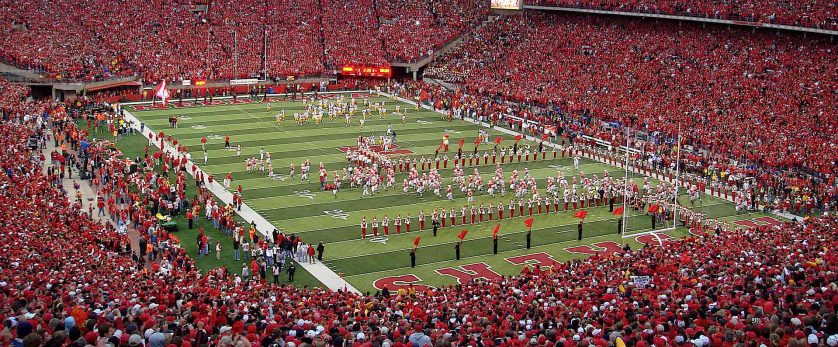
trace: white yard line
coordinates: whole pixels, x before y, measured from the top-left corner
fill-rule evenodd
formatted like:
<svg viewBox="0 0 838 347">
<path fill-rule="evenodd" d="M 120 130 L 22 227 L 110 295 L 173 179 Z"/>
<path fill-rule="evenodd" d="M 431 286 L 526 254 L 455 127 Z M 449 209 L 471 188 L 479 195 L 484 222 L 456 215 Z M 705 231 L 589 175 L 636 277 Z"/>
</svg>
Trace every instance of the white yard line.
<svg viewBox="0 0 838 347">
<path fill-rule="evenodd" d="M 330 290 L 346 290 L 356 293 L 361 293 L 357 289 L 346 281 L 320 261 L 317 261 L 314 265 L 307 262 L 297 263 Z M 267 239 L 270 239 L 274 226 L 262 216 L 243 202 L 241 209 L 235 212 L 240 216 L 247 221 L 255 222 L 257 231 Z M 205 186 L 219 199 L 226 204 L 232 203 L 232 193 L 223 187 L 219 180 L 214 180 L 212 183 Z M 125 111 L 125 117 L 134 124 L 135 129 L 139 130 L 140 121 L 135 116 L 129 112 Z M 148 139 L 150 134 L 154 134 L 156 132 L 151 128 L 147 126 L 142 135 Z M 171 146 L 167 146 L 164 151 L 171 154 L 177 154 L 175 148 Z M 155 146 L 159 145 L 159 141 L 154 141 Z M 193 164 L 193 160 L 189 160 L 188 164 Z M 201 171 L 200 166 L 194 163 L 198 167 L 198 171 Z"/>
</svg>

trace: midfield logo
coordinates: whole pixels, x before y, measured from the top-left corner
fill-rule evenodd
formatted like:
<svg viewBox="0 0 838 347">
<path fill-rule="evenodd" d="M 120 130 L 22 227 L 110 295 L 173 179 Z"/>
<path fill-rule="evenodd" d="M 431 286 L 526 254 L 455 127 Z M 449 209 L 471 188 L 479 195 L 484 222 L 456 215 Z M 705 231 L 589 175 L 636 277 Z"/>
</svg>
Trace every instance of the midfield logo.
<svg viewBox="0 0 838 347">
<path fill-rule="evenodd" d="M 270 176 L 268 176 L 269 179 L 283 182 L 289 179 L 290 177 L 287 175 L 278 174 L 274 174 Z M 310 192 L 306 190 L 305 192 Z"/>
</svg>

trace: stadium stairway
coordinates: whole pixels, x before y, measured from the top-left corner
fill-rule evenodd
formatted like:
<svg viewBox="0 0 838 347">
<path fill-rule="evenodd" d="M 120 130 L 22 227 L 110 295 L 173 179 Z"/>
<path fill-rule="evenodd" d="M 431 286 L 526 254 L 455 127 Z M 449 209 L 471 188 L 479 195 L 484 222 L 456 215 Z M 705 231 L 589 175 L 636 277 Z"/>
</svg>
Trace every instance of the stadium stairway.
<svg viewBox="0 0 838 347">
<path fill-rule="evenodd" d="M 81 193 L 83 209 L 93 206 L 94 212 L 97 199 L 97 193 L 90 184 L 90 180 L 84 180 L 80 179 L 78 170 L 73 170 L 73 178 L 66 178 L 62 180 L 62 188 L 66 193 L 68 199 L 72 202 L 76 196 L 76 191 Z M 61 151 L 58 147 L 54 146 L 54 142 L 51 138 L 46 141 L 46 145 L 42 152 L 46 159 L 41 165 L 45 169 L 50 166 L 50 159 L 52 151 Z M 139 250 L 139 243 L 140 233 L 128 223 L 127 231 L 127 235 L 131 243 L 131 251 L 135 252 Z M 114 228 L 118 228 L 115 220 L 111 218 L 109 213 L 106 209 L 104 217 L 100 216 L 95 212 L 90 215 L 94 221 L 111 224 Z M 79 183 L 79 189 L 75 190 L 74 183 Z M 72 149 L 67 152 L 74 153 Z M 68 171 L 72 169 L 68 165 Z"/>
<path fill-rule="evenodd" d="M 410 68 L 413 74 L 413 80 L 417 80 L 417 76 L 418 70 L 429 64 L 438 57 L 460 46 L 471 33 L 496 20 L 498 17 L 494 16 L 490 16 L 482 22 L 468 31 L 453 39 L 438 49 L 434 50 L 433 53 L 426 56 L 413 63 L 399 62 L 392 62 L 391 66 Z"/>
</svg>

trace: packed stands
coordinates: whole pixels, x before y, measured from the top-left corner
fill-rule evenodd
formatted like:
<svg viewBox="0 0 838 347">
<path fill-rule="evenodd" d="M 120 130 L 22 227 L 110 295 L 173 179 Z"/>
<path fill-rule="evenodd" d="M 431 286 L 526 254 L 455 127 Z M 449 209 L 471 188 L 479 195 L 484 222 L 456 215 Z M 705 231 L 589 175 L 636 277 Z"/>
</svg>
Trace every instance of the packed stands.
<svg viewBox="0 0 838 347">
<path fill-rule="evenodd" d="M 218 228 L 237 228 L 230 211 L 220 216 L 201 208 L 214 205 L 208 191 L 186 197 L 186 185 L 201 185 L 205 177 L 188 180 L 184 146 L 162 135 L 152 140 L 177 149 L 173 155 L 154 149 L 144 158 L 126 158 L 110 144 L 133 130 L 119 110 L 88 99 L 71 103 L 29 100 L 29 89 L 0 79 L 0 190 L 5 222 L 0 227 L 0 305 L 0 346 L 197 346 L 484 347 L 619 346 L 618 340 L 628 346 L 838 346 L 838 266 L 835 206 L 838 148 L 835 144 L 838 69 L 833 43 L 811 37 L 598 17 L 532 14 L 488 23 L 425 72 L 430 76 L 465 85 L 455 92 L 419 82 L 389 83 L 388 90 L 442 110 L 588 149 L 594 146 L 582 134 L 620 145 L 626 125 L 647 135 L 632 165 L 664 171 L 673 169 L 679 124 L 690 151 L 683 156 L 686 176 L 719 188 L 732 187 L 772 210 L 802 214 L 825 210 L 827 215 L 778 225 L 732 230 L 696 226 L 688 238 L 566 262 L 524 267 L 519 275 L 425 290 L 412 287 L 384 288 L 375 295 L 271 285 L 261 276 L 244 277 L 223 267 L 202 274 L 173 236 L 154 223 L 155 211 L 172 208 L 214 220 Z M 413 61 L 484 21 L 486 4 L 471 1 L 333 0 L 282 2 L 203 0 L 188 3 L 209 5 L 208 11 L 196 13 L 164 1 L 24 0 L 1 5 L 0 59 L 35 69 L 55 78 L 90 80 L 137 74 L 152 83 L 165 79 L 249 77 L 264 70 L 270 75 L 312 75 L 346 64 L 378 64 L 393 60 Z M 632 3 L 537 0 L 539 4 L 726 17 L 809 26 L 834 25 L 835 5 L 818 1 L 799 3 Z M 88 204 L 60 187 L 83 169 L 93 174 L 90 181 L 99 198 Z M 134 249 L 124 231 L 130 223 L 154 252 Z M 369 79 L 346 79 L 343 88 L 367 87 Z M 95 223 L 96 207 L 116 223 Z M 636 286 L 631 276 L 651 276 L 648 287 Z M 91 156 L 84 162 L 62 148 Z M 45 155 L 40 151 L 51 142 L 57 149 Z M 37 138 L 40 149 L 29 148 L 31 137 Z"/>
<path fill-rule="evenodd" d="M 240 1 L 221 0 L 209 2 L 207 11 L 193 11 L 193 4 L 182 5 L 160 0 L 138 2 L 85 0 L 79 2 L 26 0 L 22 2 L 0 4 L 0 32 L 0 60 L 38 71 L 51 78 L 92 81 L 117 76 L 139 75 L 152 84 L 164 79 L 173 80 L 205 78 L 212 80 L 259 76 L 265 68 L 270 76 L 305 76 L 318 75 L 343 64 L 381 65 L 392 60 L 415 60 L 479 24 L 487 14 L 488 4 L 462 0 L 430 1 L 417 2 L 358 0 L 348 3 L 332 1 L 270 2 L 252 0 Z"/>
<path fill-rule="evenodd" d="M 6 219 L 17 221 L 1 227 L 0 315 L 7 329 L 0 337 L 3 345 L 26 346 L 106 345 L 121 346 L 246 346 L 257 345 L 408 346 L 458 345 L 469 346 L 610 346 L 619 340 L 629 346 L 726 346 L 731 345 L 834 346 L 838 343 L 836 254 L 836 220 L 833 216 L 734 231 L 694 229 L 691 238 L 591 258 L 524 268 L 520 275 L 491 281 L 475 280 L 455 286 L 434 289 L 390 288 L 374 295 L 274 286 L 261 279 L 242 278 L 221 268 L 202 275 L 166 232 L 156 231 L 149 240 L 162 248 L 149 266 L 130 252 L 126 239 L 107 226 L 95 223 L 53 183 L 61 178 L 43 175 L 39 163 L 27 159 L 33 152 L 25 146 L 31 133 L 43 141 L 50 141 L 41 113 L 46 110 L 55 124 L 70 115 L 62 105 L 48 102 L 20 102 L 26 91 L 0 82 L 4 103 L 11 102 L 15 107 L 0 124 L 0 141 L 6 150 L 1 155 L 5 174 L 0 176 L 0 202 L 7 207 Z M 644 288 L 634 286 L 630 276 L 651 276 L 650 284 Z M 114 186 L 125 179 L 113 177 Z"/>
<path fill-rule="evenodd" d="M 777 24 L 834 30 L 838 29 L 838 6 L 835 2 L 826 0 L 802 1 L 784 1 L 768 0 L 746 1 L 704 1 L 700 0 L 686 1 L 608 1 L 586 0 L 533 0 L 525 2 L 529 5 L 567 7 L 629 12 L 664 14 L 697 17 Z"/>
<path fill-rule="evenodd" d="M 82 30 L 77 24 L 78 20 L 84 14 L 78 13 L 75 2 L 65 1 L 24 0 L 19 2 L 0 2 L 0 31 L 0 58 L 19 66 L 35 70 L 58 79 L 91 79 L 107 76 L 106 68 L 110 62 L 111 56 L 91 44 L 95 39 L 95 33 Z"/>
<path fill-rule="evenodd" d="M 835 205 L 838 192 L 835 183 L 835 166 L 825 166 L 826 171 L 819 172 L 797 166 L 773 166 L 765 162 L 745 162 L 724 152 L 718 152 L 712 148 L 703 148 L 697 143 L 693 150 L 682 155 L 682 170 L 712 188 L 739 192 L 743 201 L 754 208 L 761 206 L 766 210 L 806 214 L 815 211 L 830 211 Z M 598 121 L 586 110 L 567 112 L 531 103 L 514 102 L 492 95 L 465 93 L 461 90 L 452 92 L 442 87 L 421 82 L 394 83 L 388 86 L 391 92 L 411 100 L 417 98 L 423 103 L 453 115 L 457 109 L 462 116 L 510 128 L 533 136 L 567 144 L 573 143 L 584 146 L 593 146 L 581 136 L 588 136 L 610 142 L 613 147 L 625 144 L 623 128 L 616 127 L 614 123 Z M 631 158 L 635 167 L 644 167 L 665 174 L 674 174 L 676 158 L 675 134 L 645 132 L 647 140 L 635 141 L 632 145 L 642 152 Z M 835 149 L 825 145 L 820 155 L 829 156 Z M 703 131 L 697 127 L 689 130 L 693 132 Z M 823 158 L 825 165 L 831 159 Z M 615 161 L 623 161 L 620 155 Z"/>
<path fill-rule="evenodd" d="M 454 0 L 446 2 L 391 0 L 378 3 L 376 9 L 381 22 L 381 35 L 390 59 L 398 61 L 414 61 L 421 57 L 429 55 L 434 50 L 449 42 L 466 30 L 476 26 L 485 19 L 488 9 L 485 3 L 461 0 Z"/>
<path fill-rule="evenodd" d="M 213 77 L 218 76 L 217 65 L 210 61 L 209 38 L 214 33 L 201 16 L 191 13 L 188 9 L 178 6 L 169 6 L 167 1 L 134 2 L 122 0 L 115 2 L 104 2 L 88 0 L 88 8 L 102 15 L 81 17 L 84 29 L 96 33 L 101 40 L 101 46 L 110 49 L 113 61 L 137 73 L 150 83 L 155 83 L 164 79 L 175 80 L 198 78 L 202 76 Z M 131 21 L 138 13 L 142 13 L 144 20 L 135 24 Z M 97 33 L 109 27 L 107 34 Z M 137 46 L 131 48 L 132 43 Z"/>
<path fill-rule="evenodd" d="M 462 48 L 435 64 L 429 75 L 463 82 L 470 93 L 499 97 L 512 101 L 555 106 L 562 112 L 587 116 L 606 122 L 629 123 L 646 132 L 676 136 L 678 125 L 691 130 L 683 134 L 687 143 L 726 157 L 774 168 L 805 167 L 822 174 L 835 173 L 835 147 L 822 145 L 832 142 L 838 119 L 827 114 L 836 101 L 834 91 L 838 73 L 833 57 L 834 45 L 826 40 L 789 35 L 766 34 L 669 23 L 568 15 L 531 15 L 504 19 L 477 32 Z M 510 33 L 496 34 L 498 27 L 513 29 Z M 599 126 L 595 121 L 585 126 Z"/>
<path fill-rule="evenodd" d="M 265 2 L 266 10 L 265 19 L 267 26 L 268 45 L 267 50 L 267 63 L 269 76 L 300 76 L 319 75 L 324 71 L 323 56 L 324 48 L 322 40 L 322 30 L 321 26 L 322 14 L 317 0 L 304 0 L 302 1 L 271 1 Z M 253 52 L 245 54 L 258 59 L 262 54 Z M 261 40 L 258 45 L 261 49 Z M 258 1 L 257 5 L 263 2 Z"/>
<path fill-rule="evenodd" d="M 322 0 L 323 10 L 323 30 L 325 49 L 325 61 L 329 69 L 338 69 L 345 65 L 378 66 L 388 63 L 385 57 L 385 51 L 380 36 L 378 19 L 375 14 L 374 5 L 374 0 L 354 0 L 350 1 Z"/>
</svg>

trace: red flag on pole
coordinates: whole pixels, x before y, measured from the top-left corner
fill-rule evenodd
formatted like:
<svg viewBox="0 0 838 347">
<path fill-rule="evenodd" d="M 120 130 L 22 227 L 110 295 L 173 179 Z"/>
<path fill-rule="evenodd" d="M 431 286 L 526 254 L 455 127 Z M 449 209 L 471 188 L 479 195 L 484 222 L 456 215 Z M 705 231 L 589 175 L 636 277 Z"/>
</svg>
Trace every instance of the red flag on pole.
<svg viewBox="0 0 838 347">
<path fill-rule="evenodd" d="M 419 236 L 417 236 L 414 240 L 413 242 L 414 246 L 414 247 L 418 247 L 418 246 L 420 242 L 421 237 Z"/>
<path fill-rule="evenodd" d="M 161 99 L 164 105 L 168 105 L 167 104 L 170 94 L 167 88 L 166 82 L 164 79 L 154 90 L 155 96 Z"/>
<path fill-rule="evenodd" d="M 585 219 L 585 218 L 587 215 L 588 211 L 586 210 L 583 210 L 579 211 L 574 214 L 574 218 L 576 218 Z"/>
<path fill-rule="evenodd" d="M 547 140 L 549 136 L 547 134 L 543 134 L 545 135 L 542 135 L 542 140 L 546 141 Z"/>
<path fill-rule="evenodd" d="M 464 144 L 464 139 L 460 139 L 459 144 L 459 148 L 462 148 Z"/>
<path fill-rule="evenodd" d="M 497 138 L 496 136 L 495 143 L 499 145 L 502 141 L 503 140 L 502 137 L 498 136 Z"/>
<path fill-rule="evenodd" d="M 622 215 L 624 211 L 624 207 L 622 205 L 614 210 L 612 214 L 615 215 Z"/>
<path fill-rule="evenodd" d="M 660 206 L 658 205 L 660 204 L 654 204 L 649 207 L 648 212 L 653 213 L 659 212 L 658 211 Z"/>
<path fill-rule="evenodd" d="M 465 237 L 468 231 L 464 229 L 465 230 L 462 230 L 458 236 L 458 238 L 462 241 Z"/>
<path fill-rule="evenodd" d="M 531 217 L 524 221 L 525 226 L 528 228 L 532 228 L 533 223 L 534 219 Z"/>
<path fill-rule="evenodd" d="M 496 225 L 493 231 L 493 237 L 497 237 L 497 236 L 499 232 L 500 224 Z"/>
<path fill-rule="evenodd" d="M 477 138 L 476 138 L 474 142 L 475 146 L 478 146 L 481 142 L 481 138 L 479 137 Z"/>
<path fill-rule="evenodd" d="M 516 142 L 521 141 L 519 140 L 523 139 L 523 135 L 519 134 L 517 136 L 516 134 L 514 138 Z"/>
</svg>

